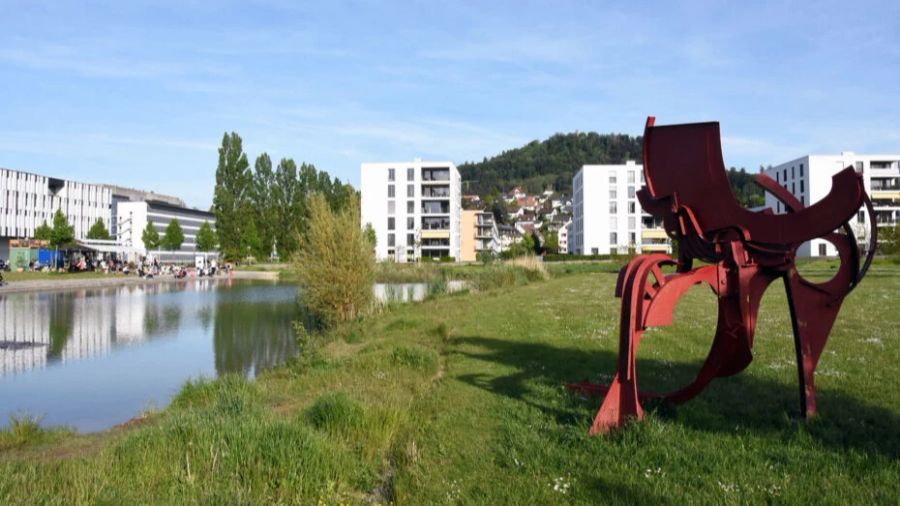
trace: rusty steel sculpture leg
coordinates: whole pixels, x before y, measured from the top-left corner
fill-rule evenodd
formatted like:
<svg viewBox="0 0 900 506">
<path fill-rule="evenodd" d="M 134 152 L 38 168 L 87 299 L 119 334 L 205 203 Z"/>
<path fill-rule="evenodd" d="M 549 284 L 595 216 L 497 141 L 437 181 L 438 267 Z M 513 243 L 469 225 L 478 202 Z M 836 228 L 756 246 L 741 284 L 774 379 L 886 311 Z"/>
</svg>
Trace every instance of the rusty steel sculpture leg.
<svg viewBox="0 0 900 506">
<path fill-rule="evenodd" d="M 569 385 L 570 389 L 589 394 L 607 394 L 591 429 L 592 434 L 603 433 L 620 426 L 629 418 L 643 419 L 640 399 L 661 398 L 678 403 L 687 401 L 699 394 L 714 378 L 736 374 L 745 368 L 751 361 L 751 349 L 759 302 L 767 286 L 778 276 L 763 274 L 751 267 L 740 273 L 746 278 L 746 289 L 729 286 L 728 278 L 735 270 L 727 270 L 723 265 L 707 266 L 687 272 L 663 276 L 661 266 L 675 263 L 664 255 L 648 255 L 635 258 L 620 274 L 617 293 L 622 299 L 619 349 L 618 372 L 609 388 L 584 383 Z M 639 391 L 637 387 L 636 355 L 643 333 L 647 328 L 671 325 L 675 306 L 688 289 L 698 284 L 707 284 L 719 297 L 719 318 L 716 333 L 709 354 L 694 381 L 685 387 L 668 393 L 659 394 Z"/>
</svg>

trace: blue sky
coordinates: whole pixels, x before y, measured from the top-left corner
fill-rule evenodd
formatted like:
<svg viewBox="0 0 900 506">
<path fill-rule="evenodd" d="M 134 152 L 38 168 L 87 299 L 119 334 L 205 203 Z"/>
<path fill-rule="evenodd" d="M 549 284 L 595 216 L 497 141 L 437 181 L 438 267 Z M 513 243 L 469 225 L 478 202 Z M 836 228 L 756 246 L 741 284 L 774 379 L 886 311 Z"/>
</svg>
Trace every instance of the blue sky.
<svg viewBox="0 0 900 506">
<path fill-rule="evenodd" d="M 646 115 L 656 115 L 660 124 L 712 120 L 722 122 L 726 164 L 753 168 L 813 152 L 900 152 L 900 2 L 475 2 L 201 2 L 53 2 L 0 0 L 0 166 L 96 182 L 109 182 L 175 194 L 200 208 L 210 205 L 219 145 L 223 131 L 238 131 L 252 160 L 260 152 L 311 163 L 357 185 L 360 161 L 436 158 L 460 162 L 481 158 L 557 132 L 582 131 L 640 133 Z"/>
</svg>

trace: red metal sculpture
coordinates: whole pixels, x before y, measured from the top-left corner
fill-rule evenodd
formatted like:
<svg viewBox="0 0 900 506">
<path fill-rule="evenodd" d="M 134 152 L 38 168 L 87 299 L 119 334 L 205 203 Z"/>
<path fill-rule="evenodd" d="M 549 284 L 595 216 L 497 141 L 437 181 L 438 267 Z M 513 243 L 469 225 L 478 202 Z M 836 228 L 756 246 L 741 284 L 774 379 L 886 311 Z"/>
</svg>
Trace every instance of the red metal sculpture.
<svg viewBox="0 0 900 506">
<path fill-rule="evenodd" d="M 774 180 L 761 173 L 755 181 L 781 201 L 789 213 L 775 215 L 770 208 L 755 213 L 740 206 L 732 193 L 721 154 L 719 126 L 716 122 L 654 127 L 654 117 L 649 118 L 645 127 L 643 157 L 646 186 L 637 193 L 644 211 L 662 219 L 667 233 L 678 242 L 678 261 L 662 254 L 639 255 L 620 271 L 615 293 L 621 300 L 618 372 L 609 387 L 585 383 L 568 385 L 570 389 L 588 394 L 607 394 L 590 431 L 604 433 L 623 424 L 629 417 L 643 419 L 641 399 L 660 398 L 680 404 L 699 394 L 714 378 L 734 375 L 749 366 L 759 303 L 767 287 L 778 278 L 784 279 L 790 308 L 799 372 L 801 415 L 808 418 L 816 413 L 815 369 L 845 296 L 861 281 L 872 259 L 877 232 L 873 223 L 867 255 L 861 269 L 858 245 L 849 221 L 864 204 L 874 224 L 874 214 L 861 177 L 850 166 L 833 176 L 830 195 L 808 208 Z M 694 381 L 683 388 L 662 395 L 638 391 L 635 355 L 645 328 L 671 325 L 675 304 L 690 287 L 703 283 L 709 285 L 718 298 L 718 323 L 711 350 Z M 800 277 L 793 260 L 799 245 L 814 238 L 824 238 L 836 247 L 842 262 L 834 278 L 819 284 Z M 663 275 L 662 266 L 676 265 L 675 274 Z M 692 270 L 694 258 L 710 264 Z"/>
</svg>

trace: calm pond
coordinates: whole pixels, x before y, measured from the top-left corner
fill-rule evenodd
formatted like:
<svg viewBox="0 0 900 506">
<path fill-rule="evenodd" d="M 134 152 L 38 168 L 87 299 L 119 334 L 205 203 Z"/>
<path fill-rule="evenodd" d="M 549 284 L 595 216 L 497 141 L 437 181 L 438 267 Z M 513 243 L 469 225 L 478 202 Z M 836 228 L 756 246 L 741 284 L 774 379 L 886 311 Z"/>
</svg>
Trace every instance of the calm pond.
<svg viewBox="0 0 900 506">
<path fill-rule="evenodd" d="M 261 281 L 199 280 L 62 291 L 0 295 L 0 428 L 9 425 L 9 416 L 24 414 L 39 417 L 43 426 L 65 425 L 86 432 L 106 429 L 129 420 L 148 408 L 164 408 L 187 380 L 215 376 L 236 372 L 250 377 L 284 362 L 297 352 L 291 324 L 296 317 L 298 289 L 295 285 Z M 375 285 L 375 298 L 396 302 L 419 300 L 427 295 L 426 284 Z M 460 289 L 462 284 L 450 282 L 449 291 Z"/>
<path fill-rule="evenodd" d="M 193 280 L 189 281 L 54 292 L 9 294 L 0 298 L 0 427 L 8 424 L 9 415 L 23 413 L 42 418 L 43 426 L 66 425 L 85 431 L 101 430 L 126 421 L 150 407 L 165 407 L 186 380 L 202 376 L 213 377 L 230 372 L 251 376 L 285 361 L 296 352 L 292 329 L 298 291 L 296 286 L 269 282 Z"/>
</svg>

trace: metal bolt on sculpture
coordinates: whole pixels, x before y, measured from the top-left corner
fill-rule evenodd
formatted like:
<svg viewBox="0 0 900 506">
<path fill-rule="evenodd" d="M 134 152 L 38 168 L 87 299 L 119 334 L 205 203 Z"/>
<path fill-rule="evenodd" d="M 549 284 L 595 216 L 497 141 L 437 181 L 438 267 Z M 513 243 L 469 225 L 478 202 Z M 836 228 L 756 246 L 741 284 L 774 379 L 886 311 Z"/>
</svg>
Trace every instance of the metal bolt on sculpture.
<svg viewBox="0 0 900 506">
<path fill-rule="evenodd" d="M 769 208 L 757 213 L 741 207 L 732 194 L 721 153 L 719 126 L 718 122 L 658 126 L 652 116 L 647 120 L 643 141 L 643 168 L 647 185 L 636 194 L 644 210 L 661 219 L 668 234 L 678 241 L 678 261 L 662 254 L 639 255 L 620 271 L 614 293 L 621 298 L 618 371 L 609 387 L 585 382 L 568 385 L 568 389 L 586 394 L 606 395 L 590 433 L 605 433 L 624 424 L 628 418 L 644 419 L 640 399 L 663 399 L 676 403 L 686 402 L 700 393 L 714 378 L 732 376 L 749 366 L 760 300 L 770 284 L 778 278 L 783 278 L 790 308 L 799 374 L 801 416 L 805 418 L 816 414 L 815 369 L 844 298 L 861 281 L 872 260 L 878 233 L 873 223 L 866 257 L 861 267 L 860 252 L 849 221 L 864 204 L 870 216 L 875 216 L 861 176 L 850 166 L 832 176 L 832 189 L 826 197 L 808 208 L 772 178 L 760 173 L 755 180 L 786 207 L 788 214 L 775 214 Z M 704 283 L 709 285 L 718 298 L 718 324 L 710 351 L 693 382 L 680 389 L 662 394 L 640 392 L 637 386 L 636 353 L 643 334 L 648 327 L 671 325 L 675 305 L 691 286 Z M 834 244 L 842 262 L 834 278 L 819 284 L 799 276 L 794 261 L 798 246 L 817 237 Z M 675 274 L 663 275 L 662 266 L 676 265 Z M 693 259 L 710 263 L 692 270 Z"/>
</svg>

